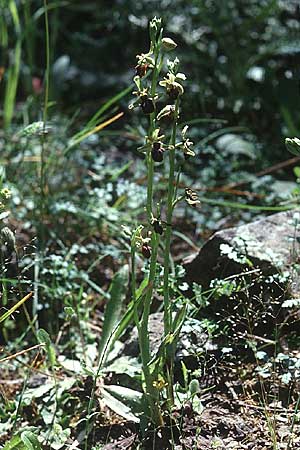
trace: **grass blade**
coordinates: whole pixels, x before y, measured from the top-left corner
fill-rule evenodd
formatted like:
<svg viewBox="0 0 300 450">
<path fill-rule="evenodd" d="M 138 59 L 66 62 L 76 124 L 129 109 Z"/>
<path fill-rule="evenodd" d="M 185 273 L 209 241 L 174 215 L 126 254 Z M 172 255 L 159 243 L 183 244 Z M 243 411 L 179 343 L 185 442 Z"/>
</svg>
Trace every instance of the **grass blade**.
<svg viewBox="0 0 300 450">
<path fill-rule="evenodd" d="M 4 321 L 12 314 L 24 303 L 33 295 L 33 292 L 31 292 L 24 297 L 11 308 L 7 311 L 1 316 L 0 317 L 0 323 Z"/>
</svg>

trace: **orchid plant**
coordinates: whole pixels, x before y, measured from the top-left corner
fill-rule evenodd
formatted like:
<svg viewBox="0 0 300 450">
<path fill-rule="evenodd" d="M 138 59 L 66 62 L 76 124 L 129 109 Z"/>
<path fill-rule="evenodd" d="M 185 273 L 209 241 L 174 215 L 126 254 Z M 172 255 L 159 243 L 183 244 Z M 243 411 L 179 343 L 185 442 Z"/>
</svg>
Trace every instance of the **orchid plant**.
<svg viewBox="0 0 300 450">
<path fill-rule="evenodd" d="M 179 72 L 179 60 L 165 57 L 178 46 L 170 37 L 163 37 L 163 29 L 161 19 L 155 17 L 150 23 L 150 48 L 148 52 L 137 56 L 134 80 L 136 90 L 132 93 L 135 97 L 128 109 L 138 108 L 140 113 L 148 118 L 148 129 L 144 145 L 138 149 L 144 154 L 147 176 L 147 186 L 146 223 L 137 227 L 131 234 L 131 283 L 135 322 L 138 332 L 143 372 L 144 390 L 146 396 L 150 419 L 156 425 L 163 425 L 164 415 L 160 406 L 163 400 L 171 409 L 174 404 L 173 379 L 173 370 L 176 341 L 185 316 L 185 309 L 175 310 L 170 292 L 171 252 L 172 225 L 174 209 L 178 202 L 185 198 L 189 205 L 196 207 L 200 203 L 197 194 L 188 187 L 183 195 L 178 192 L 181 167 L 181 162 L 177 162 L 177 155 L 180 151 L 186 159 L 194 156 L 193 143 L 187 136 L 188 126 L 181 128 L 179 124 L 181 98 L 184 93 L 185 74 Z M 151 355 L 149 336 L 149 319 L 153 298 L 158 287 L 162 287 L 163 295 L 164 334 L 157 355 Z M 137 298 L 137 253 L 141 253 L 147 266 L 147 286 L 142 297 Z M 163 193 L 155 189 L 155 174 L 164 172 L 168 172 L 166 185 Z M 163 273 L 158 277 L 158 257 L 162 247 Z"/>
</svg>

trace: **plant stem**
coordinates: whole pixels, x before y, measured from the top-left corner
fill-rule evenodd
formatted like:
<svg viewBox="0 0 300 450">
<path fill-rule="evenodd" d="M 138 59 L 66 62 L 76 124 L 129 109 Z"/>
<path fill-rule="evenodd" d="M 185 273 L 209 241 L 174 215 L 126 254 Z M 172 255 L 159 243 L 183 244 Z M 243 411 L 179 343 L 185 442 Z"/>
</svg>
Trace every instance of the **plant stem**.
<svg viewBox="0 0 300 450">
<path fill-rule="evenodd" d="M 48 13 L 47 0 L 43 0 L 44 7 L 45 25 L 46 53 L 45 85 L 44 105 L 43 112 L 43 130 L 41 140 L 41 152 L 40 157 L 39 178 L 40 186 L 39 211 L 40 215 L 38 223 L 38 251 L 35 258 L 34 273 L 34 298 L 32 306 L 32 313 L 33 317 L 38 317 L 35 323 L 36 331 L 39 327 L 38 314 L 39 288 L 39 284 L 40 266 L 43 262 L 45 239 L 45 202 L 46 198 L 45 187 L 45 167 L 46 133 L 46 126 L 48 114 L 49 88 L 50 66 L 50 49 L 49 26 Z"/>
<path fill-rule="evenodd" d="M 148 395 L 148 401 L 151 413 L 151 417 L 155 424 L 162 426 L 163 422 L 158 403 L 158 393 L 153 384 L 153 377 L 150 371 L 149 365 L 150 357 L 150 350 L 148 326 L 151 302 L 151 296 L 149 299 L 147 293 L 145 299 L 144 308 L 141 321 L 139 319 L 136 295 L 136 275 L 135 252 L 135 237 L 134 235 L 131 247 L 131 280 L 132 298 L 134 310 L 134 318 L 138 333 L 144 379 L 146 387 L 146 392 Z M 156 249 L 156 253 L 153 257 L 152 264 L 150 264 L 150 269 L 149 280 L 151 275 L 151 271 L 156 269 L 157 250 L 158 246 L 154 244 L 154 248 Z M 145 334 L 145 328 L 147 331 Z"/>
<path fill-rule="evenodd" d="M 147 165 L 147 208 L 146 206 L 147 212 L 147 216 L 149 223 L 150 223 L 152 215 L 153 201 L 153 183 L 154 169 L 154 165 L 151 154 L 151 150 L 150 147 L 147 151 L 146 157 Z"/>
<path fill-rule="evenodd" d="M 45 145 L 46 127 L 48 115 L 49 89 L 50 63 L 50 45 L 49 24 L 48 15 L 47 0 L 44 0 L 45 27 L 46 49 L 46 60 L 45 83 L 45 94 L 44 98 L 43 121 L 43 130 L 42 141 L 41 154 L 40 177 L 40 185 L 41 201 L 42 219 L 44 218 L 45 208 L 45 161 Z M 44 228 L 44 223 L 41 228 Z"/>
<path fill-rule="evenodd" d="M 143 371 L 149 404 L 151 411 L 152 421 L 157 425 L 162 425 L 163 421 L 158 404 L 158 392 L 153 385 L 154 379 L 148 364 L 151 358 L 148 324 L 149 326 L 149 318 L 153 295 L 156 272 L 158 247 L 159 241 L 157 234 L 153 232 L 151 236 L 151 253 L 150 268 L 148 280 L 148 288 L 145 295 L 145 299 L 143 305 L 143 312 L 140 322 L 138 316 L 138 311 L 135 311 L 135 317 L 138 330 Z M 153 206 L 153 190 L 154 164 L 151 153 L 151 148 L 149 147 L 146 154 L 147 174 L 147 217 L 149 224 L 151 223 Z M 162 64 L 162 56 L 159 62 L 159 54 L 160 42 L 157 41 L 154 52 L 154 58 L 155 60 L 151 85 L 150 94 L 153 98 L 155 96 L 158 79 Z M 151 137 L 155 127 L 155 112 L 150 115 L 150 120 L 148 132 L 148 136 Z M 132 283 L 132 288 L 135 286 Z"/>
<path fill-rule="evenodd" d="M 171 305 L 169 295 L 169 281 L 170 259 L 170 250 L 172 227 L 171 225 L 174 207 L 173 201 L 175 189 L 175 148 L 177 124 L 177 119 L 179 104 L 177 99 L 175 110 L 175 117 L 170 142 L 171 148 L 169 151 L 169 170 L 168 187 L 167 210 L 166 218 L 167 226 L 165 233 L 164 267 L 163 281 L 164 303 L 164 326 L 165 336 L 171 332 L 172 319 L 171 314 Z"/>
<path fill-rule="evenodd" d="M 149 147 L 146 154 L 147 174 L 147 213 L 148 221 L 150 222 L 152 217 L 153 201 L 153 187 L 154 167 L 154 163 L 151 154 L 151 148 Z M 159 45 L 156 45 L 155 52 L 155 62 L 154 66 L 152 79 L 150 93 L 152 97 L 154 97 L 156 90 L 159 75 L 162 61 L 158 64 L 159 52 Z M 151 136 L 155 127 L 155 111 L 150 116 L 150 120 L 148 132 L 148 136 Z"/>
<path fill-rule="evenodd" d="M 170 251 L 172 228 L 172 219 L 174 207 L 173 200 L 174 202 L 175 184 L 175 149 L 177 125 L 177 121 L 179 105 L 179 101 L 176 99 L 175 112 L 175 117 L 170 141 L 169 160 L 168 198 L 167 199 L 167 212 L 166 217 L 167 227 L 165 233 L 164 265 L 163 282 L 164 306 L 164 333 L 165 337 L 172 333 L 172 305 L 170 301 L 169 284 L 170 260 Z M 173 353 L 174 351 L 173 346 L 170 342 L 166 347 L 165 354 L 167 369 L 168 385 L 168 399 L 172 405 L 174 403 L 173 380 Z"/>
</svg>

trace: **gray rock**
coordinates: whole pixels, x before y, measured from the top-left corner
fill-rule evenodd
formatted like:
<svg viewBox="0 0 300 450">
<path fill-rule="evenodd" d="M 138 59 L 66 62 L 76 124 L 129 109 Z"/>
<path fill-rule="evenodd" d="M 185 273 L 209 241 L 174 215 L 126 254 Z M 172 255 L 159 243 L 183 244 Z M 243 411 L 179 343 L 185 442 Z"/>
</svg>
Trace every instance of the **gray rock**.
<svg viewBox="0 0 300 450">
<path fill-rule="evenodd" d="M 185 266 L 188 280 L 199 283 L 205 288 L 209 287 L 211 280 L 224 278 L 241 272 L 245 270 L 252 270 L 259 269 L 263 275 L 268 275 L 289 270 L 291 275 L 291 281 L 290 290 L 294 297 L 298 295 L 300 286 L 298 276 L 293 268 L 294 264 L 298 262 L 299 255 L 300 229 L 300 214 L 299 210 L 281 212 L 245 225 L 220 231 L 216 233 L 206 242 L 197 255 L 185 260 Z"/>
<path fill-rule="evenodd" d="M 215 349 L 215 346 L 212 344 L 207 332 L 202 327 L 200 321 L 192 318 L 187 318 L 184 323 L 181 330 L 177 346 L 176 355 L 177 360 L 181 360 L 186 357 L 194 355 L 195 356 L 208 351 Z M 151 354 L 155 355 L 157 352 L 164 334 L 163 313 L 158 312 L 150 315 L 149 320 L 149 337 Z M 131 333 L 129 338 L 125 341 L 122 351 L 122 354 L 127 356 L 136 357 L 140 355 L 137 330 L 135 327 Z"/>
</svg>

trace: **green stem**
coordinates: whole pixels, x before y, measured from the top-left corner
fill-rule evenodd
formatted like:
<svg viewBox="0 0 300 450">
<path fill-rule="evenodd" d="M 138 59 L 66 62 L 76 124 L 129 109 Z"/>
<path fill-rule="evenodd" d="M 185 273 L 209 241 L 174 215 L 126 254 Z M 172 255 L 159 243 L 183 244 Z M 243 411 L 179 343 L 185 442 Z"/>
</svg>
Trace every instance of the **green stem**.
<svg viewBox="0 0 300 450">
<path fill-rule="evenodd" d="M 157 425 L 162 425 L 163 422 L 158 403 L 158 391 L 153 387 L 154 378 L 149 367 L 149 362 L 151 357 L 148 326 L 153 294 L 156 273 L 158 246 L 159 239 L 153 231 L 151 238 L 151 252 L 150 268 L 148 280 L 148 287 L 145 295 L 145 299 L 143 305 L 143 311 L 141 319 L 138 325 L 139 340 L 146 390 L 151 411 L 152 421 Z M 150 225 L 152 219 L 153 203 L 153 190 L 154 164 L 151 153 L 151 148 L 149 147 L 146 154 L 147 170 L 147 218 Z M 155 60 L 151 85 L 150 94 L 153 98 L 155 96 L 159 75 L 162 65 L 162 57 L 159 59 L 160 42 L 157 42 L 154 52 L 154 60 Z M 155 112 L 150 115 L 150 120 L 148 132 L 148 137 L 152 136 L 155 126 Z M 135 316 L 138 320 L 138 314 L 136 310 Z"/>
<path fill-rule="evenodd" d="M 42 219 L 44 218 L 45 208 L 45 138 L 46 134 L 45 134 L 48 115 L 49 90 L 50 70 L 50 44 L 49 25 L 47 4 L 47 0 L 44 0 L 45 27 L 46 49 L 46 60 L 45 83 L 45 94 L 44 98 L 43 121 L 43 131 L 42 140 L 40 170 L 40 183 L 41 201 Z"/>
<path fill-rule="evenodd" d="M 149 223 L 152 217 L 153 201 L 153 187 L 154 167 L 154 163 L 151 154 L 151 148 L 149 147 L 146 154 L 147 172 L 147 216 Z M 150 94 L 153 98 L 155 95 L 159 75 L 161 67 L 162 60 L 158 64 L 159 52 L 159 46 L 157 45 L 155 49 L 155 61 L 151 85 Z M 148 132 L 148 136 L 151 136 L 155 127 L 155 111 L 150 116 L 150 120 Z"/>
<path fill-rule="evenodd" d="M 150 357 L 150 349 L 148 327 L 149 318 L 152 295 L 152 285 L 150 281 L 148 287 L 149 289 L 146 295 L 142 317 L 140 322 L 138 312 L 136 294 L 136 275 L 135 252 L 135 235 L 131 245 L 131 264 L 132 268 L 131 273 L 131 282 L 132 296 L 134 311 L 134 318 L 138 333 L 140 350 L 145 384 L 148 402 L 150 407 L 151 417 L 154 423 L 161 426 L 163 422 L 158 403 L 158 393 L 153 384 L 153 377 L 150 371 L 149 365 Z M 154 276 L 155 276 L 157 253 L 157 243 L 153 242 L 152 248 L 155 249 L 152 253 L 150 268 L 149 280 L 154 270 Z M 151 294 L 149 295 L 150 290 Z"/>
<path fill-rule="evenodd" d="M 150 147 L 147 151 L 146 157 L 147 163 L 147 208 L 146 206 L 147 212 L 147 217 L 150 224 L 150 222 L 152 217 L 153 199 L 153 185 L 154 169 L 154 165 L 151 154 L 151 150 Z"/>
<path fill-rule="evenodd" d="M 151 305 L 152 301 L 154 285 L 156 272 L 156 268 L 158 247 L 158 240 L 154 232 L 151 237 L 151 247 L 152 251 L 151 255 L 149 276 L 148 281 L 148 288 L 146 292 L 143 306 L 143 310 L 141 322 L 141 327 L 143 331 L 142 338 L 145 350 L 146 356 L 149 363 L 150 359 L 150 349 L 149 338 L 148 325 Z"/>
<path fill-rule="evenodd" d="M 152 251 L 150 265 L 148 288 L 145 295 L 145 299 L 143 305 L 143 311 L 140 323 L 140 331 L 139 338 L 143 369 L 146 387 L 146 391 L 148 395 L 148 399 L 151 410 L 152 421 L 158 426 L 160 426 L 164 423 L 160 412 L 158 401 L 158 390 L 153 386 L 154 378 L 150 370 L 149 363 L 151 357 L 149 335 L 149 331 L 148 327 L 149 323 L 149 318 L 153 295 L 154 286 L 156 271 L 158 247 L 158 239 L 155 233 L 153 233 L 151 239 L 151 245 Z"/>
<path fill-rule="evenodd" d="M 175 181 L 175 148 L 179 102 L 177 99 L 175 109 L 175 116 L 170 143 L 171 147 L 169 151 L 169 170 L 168 189 L 167 208 L 166 221 L 168 225 L 165 234 L 164 265 L 163 282 L 164 304 L 164 333 L 165 337 L 172 333 L 172 305 L 170 301 L 169 284 L 170 260 L 170 252 L 172 228 L 171 226 L 174 207 Z M 174 349 L 171 343 L 169 343 L 166 348 L 165 359 L 166 357 L 166 370 L 168 381 L 167 387 L 168 391 L 168 400 L 172 405 L 174 402 L 173 379 L 173 357 Z"/>
<path fill-rule="evenodd" d="M 179 103 L 177 99 L 175 110 L 175 119 L 170 142 L 171 148 L 169 151 L 169 168 L 168 189 L 167 208 L 166 221 L 168 225 L 165 234 L 164 266 L 163 282 L 164 302 L 164 328 L 165 336 L 172 331 L 172 315 L 169 291 L 169 282 L 170 260 L 170 249 L 172 228 L 171 226 L 174 207 L 174 202 L 173 204 L 175 189 L 175 145 L 176 141 L 177 119 Z"/>
</svg>

